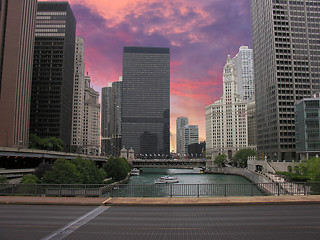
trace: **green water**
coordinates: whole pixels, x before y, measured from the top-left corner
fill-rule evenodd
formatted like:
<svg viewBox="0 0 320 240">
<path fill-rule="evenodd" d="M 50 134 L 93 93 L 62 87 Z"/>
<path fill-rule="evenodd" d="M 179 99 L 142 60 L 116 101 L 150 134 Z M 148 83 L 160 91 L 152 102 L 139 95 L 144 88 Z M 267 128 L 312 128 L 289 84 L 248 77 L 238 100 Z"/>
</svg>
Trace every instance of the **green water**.
<svg viewBox="0 0 320 240">
<path fill-rule="evenodd" d="M 172 177 L 177 177 L 179 180 L 179 184 L 247 184 L 251 182 L 245 178 L 238 176 L 233 175 L 211 174 L 200 174 L 200 169 L 161 169 L 143 168 L 139 176 L 131 176 L 128 184 L 136 185 L 137 184 L 154 184 L 154 180 L 160 178 L 161 176 L 168 175 Z"/>
</svg>

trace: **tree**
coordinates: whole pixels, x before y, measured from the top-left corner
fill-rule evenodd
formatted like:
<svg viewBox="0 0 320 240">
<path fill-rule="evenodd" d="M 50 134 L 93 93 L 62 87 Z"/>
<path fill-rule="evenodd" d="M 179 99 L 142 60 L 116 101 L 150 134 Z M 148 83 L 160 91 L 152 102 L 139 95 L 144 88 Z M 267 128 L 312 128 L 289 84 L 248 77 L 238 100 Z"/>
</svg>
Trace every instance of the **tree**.
<svg viewBox="0 0 320 240">
<path fill-rule="evenodd" d="M 7 177 L 5 176 L 0 176 L 0 184 L 7 184 L 8 182 Z"/>
<path fill-rule="evenodd" d="M 242 149 L 238 151 L 237 151 L 233 158 L 233 161 L 232 161 L 236 166 L 244 168 L 247 167 L 247 160 L 249 156 L 255 156 L 256 154 L 256 152 L 254 150 L 250 149 Z"/>
<path fill-rule="evenodd" d="M 126 159 L 122 158 L 115 157 L 111 157 L 103 167 L 107 174 L 107 177 L 111 177 L 113 180 L 118 181 L 126 178 L 131 169 L 129 164 Z"/>
<path fill-rule="evenodd" d="M 297 172 L 301 175 L 306 177 L 309 181 L 316 182 L 320 181 L 320 158 L 312 157 L 312 158 L 299 164 L 298 167 Z"/>
<path fill-rule="evenodd" d="M 71 164 L 72 162 L 76 167 L 76 169 L 80 172 L 83 185 L 84 184 L 99 184 L 103 182 L 104 176 L 102 176 L 94 161 L 81 158 L 82 157 L 78 157 L 75 159 L 71 160 Z"/>
<path fill-rule="evenodd" d="M 46 162 L 42 163 L 35 169 L 34 175 L 39 179 L 42 179 L 44 174 L 45 174 L 46 171 L 50 171 L 52 167 L 52 165 Z"/>
<path fill-rule="evenodd" d="M 220 167 L 224 167 L 226 162 L 226 158 L 227 158 L 225 154 L 221 154 L 221 155 L 216 156 L 214 160 L 214 163 L 218 165 Z"/>
<path fill-rule="evenodd" d="M 54 163 L 51 170 L 44 173 L 43 180 L 44 183 L 57 184 L 80 184 L 82 183 L 81 174 L 77 169 L 75 165 L 67 160 L 62 158 L 58 158 Z"/>
<path fill-rule="evenodd" d="M 21 180 L 21 184 L 36 184 L 40 182 L 39 178 L 34 175 L 27 174 L 29 175 L 24 175 Z"/>
</svg>

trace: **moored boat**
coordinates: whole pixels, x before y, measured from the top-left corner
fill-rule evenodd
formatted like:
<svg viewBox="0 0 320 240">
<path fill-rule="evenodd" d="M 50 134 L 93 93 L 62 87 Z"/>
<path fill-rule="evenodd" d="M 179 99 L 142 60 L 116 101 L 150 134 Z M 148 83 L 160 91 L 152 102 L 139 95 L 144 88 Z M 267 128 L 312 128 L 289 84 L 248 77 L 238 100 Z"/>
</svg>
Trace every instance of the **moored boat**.
<svg viewBox="0 0 320 240">
<path fill-rule="evenodd" d="M 179 182 L 178 178 L 174 177 L 166 176 L 164 176 L 159 179 L 155 180 L 155 184 L 160 184 L 173 183 L 177 183 Z"/>
<path fill-rule="evenodd" d="M 131 176 L 139 176 L 140 174 L 140 170 L 136 168 L 133 168 L 130 173 Z"/>
</svg>

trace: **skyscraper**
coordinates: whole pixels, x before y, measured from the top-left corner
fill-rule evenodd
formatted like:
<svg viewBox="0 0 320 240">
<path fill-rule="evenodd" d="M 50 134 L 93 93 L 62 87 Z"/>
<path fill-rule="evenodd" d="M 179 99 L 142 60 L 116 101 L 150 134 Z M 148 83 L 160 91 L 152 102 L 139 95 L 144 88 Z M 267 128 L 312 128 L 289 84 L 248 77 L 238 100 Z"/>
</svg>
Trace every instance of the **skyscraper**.
<svg viewBox="0 0 320 240">
<path fill-rule="evenodd" d="M 295 141 L 294 103 L 305 97 L 311 97 L 313 93 L 318 92 L 320 87 L 320 53 L 319 49 L 320 35 L 319 29 L 320 27 L 319 0 L 313 0 L 285 1 L 283 0 L 251 0 L 252 31 L 253 37 L 256 102 L 257 130 L 257 149 L 259 153 L 263 153 L 271 159 L 286 160 L 292 160 L 296 158 Z"/>
<path fill-rule="evenodd" d="M 15 147 L 27 147 L 29 140 L 29 127 L 30 105 L 30 100 L 32 77 L 32 66 L 34 43 L 34 33 L 37 3 L 36 0 L 12 0 L 8 1 L 0 1 L 0 113 L 0 146 Z"/>
<path fill-rule="evenodd" d="M 38 6 L 36 26 L 34 56 L 32 85 L 31 104 L 30 132 L 40 137 L 56 137 L 62 139 L 67 151 L 71 143 L 72 125 L 73 86 L 74 78 L 75 35 L 76 25 L 76 21 L 68 2 L 39 2 Z"/>
<path fill-rule="evenodd" d="M 117 82 L 110 83 L 108 87 L 102 88 L 102 93 L 101 124 L 101 150 L 102 154 L 110 154 L 114 156 L 120 155 L 121 145 L 121 116 L 122 94 L 122 78 L 121 76 Z"/>
<path fill-rule="evenodd" d="M 239 93 L 241 98 L 245 100 L 254 100 L 255 98 L 254 72 L 253 63 L 253 50 L 248 48 L 247 46 L 240 46 L 239 51 L 236 55 L 232 60 L 235 66 L 236 72 L 237 83 L 237 87 L 238 93 Z"/>
<path fill-rule="evenodd" d="M 198 126 L 196 125 L 186 125 L 182 127 L 181 132 L 181 154 L 188 154 L 188 147 L 190 144 L 199 143 L 199 135 Z"/>
<path fill-rule="evenodd" d="M 181 137 L 182 132 L 182 128 L 186 125 L 188 125 L 188 118 L 186 117 L 178 117 L 176 121 L 176 152 L 180 154 L 182 153 L 182 135 Z"/>
<path fill-rule="evenodd" d="M 84 52 L 84 42 L 81 37 L 77 37 L 75 47 L 75 65 L 74 70 L 73 103 L 73 107 L 72 136 L 72 140 L 71 145 L 74 149 L 72 150 L 77 153 L 82 153 L 83 143 L 83 131 L 84 109 L 84 99 L 85 79 L 85 75 Z"/>
<path fill-rule="evenodd" d="M 212 154 L 213 158 L 220 154 L 225 154 L 230 158 L 239 150 L 248 146 L 247 121 L 247 102 L 241 99 L 237 91 L 237 83 L 235 67 L 229 55 L 223 70 L 223 95 L 220 100 L 206 107 L 206 150 L 208 155 Z"/>
<path fill-rule="evenodd" d="M 95 91 L 90 85 L 91 81 L 90 77 L 87 74 L 85 77 L 84 104 L 84 113 L 83 118 L 84 116 L 83 125 L 83 154 L 90 155 L 99 155 L 100 147 L 100 111 L 99 96 L 99 92 Z"/>
<path fill-rule="evenodd" d="M 122 145 L 128 148 L 132 147 L 136 154 L 164 154 L 168 155 L 170 151 L 170 57 L 170 48 L 134 47 L 124 47 L 123 56 L 123 91 L 122 114 Z"/>
</svg>

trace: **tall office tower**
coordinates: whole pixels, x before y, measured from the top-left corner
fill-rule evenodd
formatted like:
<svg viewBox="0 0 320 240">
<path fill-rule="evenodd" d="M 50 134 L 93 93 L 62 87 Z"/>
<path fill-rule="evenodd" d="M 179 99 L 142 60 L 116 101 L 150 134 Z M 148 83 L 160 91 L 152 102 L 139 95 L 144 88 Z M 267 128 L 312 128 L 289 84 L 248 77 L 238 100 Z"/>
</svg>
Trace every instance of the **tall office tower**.
<svg viewBox="0 0 320 240">
<path fill-rule="evenodd" d="M 12 0 L 8 1 L 0 1 L 0 110 L 1 114 L 0 121 L 0 146 L 15 147 L 27 147 L 29 139 L 30 94 L 31 94 L 32 71 L 31 73 L 32 66 L 34 43 L 34 33 L 37 3 L 36 0 Z"/>
<path fill-rule="evenodd" d="M 253 50 L 248 48 L 247 46 L 240 46 L 239 51 L 233 59 L 233 63 L 234 63 L 236 69 L 237 83 L 237 88 L 241 98 L 245 100 L 254 100 L 255 98 L 255 90 L 253 62 Z"/>
<path fill-rule="evenodd" d="M 35 134 L 40 137 L 57 137 L 64 141 L 65 150 L 69 151 L 71 142 L 72 130 L 73 85 L 74 79 L 75 36 L 76 25 L 76 21 L 68 2 L 39 2 L 37 14 L 35 40 L 32 87 L 31 100 L 30 133 Z"/>
<path fill-rule="evenodd" d="M 83 133 L 83 154 L 90 155 L 99 155 L 100 149 L 100 111 L 99 96 L 99 92 L 95 91 L 90 85 L 91 81 L 90 77 L 86 74 L 85 79 L 84 104 L 84 108 Z"/>
<path fill-rule="evenodd" d="M 252 31 L 253 35 L 254 65 L 256 89 L 257 137 L 257 149 L 259 153 L 263 153 L 271 159 L 284 160 L 291 160 L 296 159 L 294 107 L 294 103 L 299 100 L 306 97 L 311 97 L 313 93 L 319 91 L 320 87 L 320 53 L 319 49 L 320 36 L 319 29 L 320 25 L 319 0 L 301 0 L 297 1 L 271 0 L 251 0 Z"/>
<path fill-rule="evenodd" d="M 182 127 L 181 132 L 181 154 L 188 154 L 188 147 L 190 144 L 199 143 L 199 136 L 198 125 L 186 125 Z"/>
<path fill-rule="evenodd" d="M 162 154 L 169 155 L 170 149 L 170 57 L 170 48 L 134 47 L 124 47 L 123 58 L 123 91 L 122 114 L 122 145 L 129 149 L 132 147 L 136 154 Z"/>
<path fill-rule="evenodd" d="M 181 140 L 182 128 L 187 125 L 188 125 L 188 118 L 186 117 L 178 117 L 176 121 L 176 152 L 179 154 L 183 153 L 182 152 L 182 144 Z"/>
<path fill-rule="evenodd" d="M 101 115 L 102 119 L 101 120 L 101 150 L 102 154 L 106 154 L 116 156 L 120 155 L 121 146 L 122 148 L 121 141 L 121 115 L 122 93 L 122 78 L 121 76 L 117 82 L 110 83 L 108 87 L 102 88 L 102 102 Z"/>
<path fill-rule="evenodd" d="M 206 107 L 206 143 L 207 155 L 212 154 L 213 158 L 220 154 L 225 154 L 230 158 L 239 150 L 248 146 L 247 131 L 247 102 L 241 98 L 237 91 L 237 80 L 235 67 L 229 55 L 223 70 L 223 95 L 220 100 Z"/>
<path fill-rule="evenodd" d="M 257 131 L 256 126 L 256 112 L 255 101 L 249 101 L 247 105 L 247 122 L 248 140 L 248 147 L 256 150 L 257 139 L 256 134 Z"/>
<path fill-rule="evenodd" d="M 85 74 L 84 51 L 84 40 L 80 37 L 76 37 L 75 50 L 75 60 L 74 75 L 73 98 L 73 113 L 72 118 L 73 116 L 72 127 L 72 140 L 71 144 L 72 148 L 72 152 L 82 153 L 83 141 L 83 130 L 84 108 L 84 102 Z"/>
</svg>

